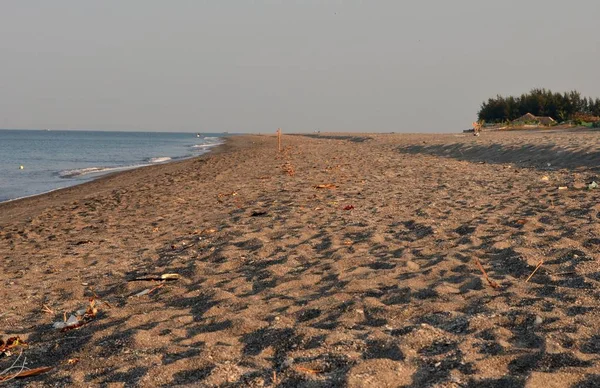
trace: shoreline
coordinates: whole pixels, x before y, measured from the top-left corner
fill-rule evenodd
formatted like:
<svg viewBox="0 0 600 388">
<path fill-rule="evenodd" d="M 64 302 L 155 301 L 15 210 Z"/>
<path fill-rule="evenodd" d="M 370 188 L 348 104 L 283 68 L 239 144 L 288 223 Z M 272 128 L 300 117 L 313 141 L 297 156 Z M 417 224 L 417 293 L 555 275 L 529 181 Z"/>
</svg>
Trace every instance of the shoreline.
<svg viewBox="0 0 600 388">
<path fill-rule="evenodd" d="M 283 135 L 284 152 L 278 153 L 276 136 L 238 135 L 201 157 L 121 172 L 48 194 L 0 205 L 0 270 L 4 275 L 0 289 L 0 334 L 4 339 L 18 335 L 30 345 L 22 350 L 30 368 L 50 366 L 52 371 L 20 381 L 29 386 L 67 385 L 336 386 L 523 386 L 545 388 L 549 377 L 560 386 L 576 386 L 594 382 L 600 369 L 598 316 L 600 281 L 597 260 L 600 254 L 600 189 L 589 190 L 586 183 L 599 178 L 598 133 L 485 133 L 479 137 L 459 135 L 352 134 L 323 136 Z M 52 325 L 89 304 L 96 297 L 97 313 L 80 327 L 63 333 Z M 179 278 L 164 283 L 138 278 L 173 273 Z M 12 365 L 16 352 L 0 359 L 0 371 Z"/>
<path fill-rule="evenodd" d="M 108 181 L 116 179 L 122 175 L 126 178 L 128 173 L 135 172 L 144 169 L 151 169 L 155 168 L 160 171 L 162 166 L 170 165 L 174 165 L 196 159 L 200 159 L 208 156 L 222 152 L 227 149 L 227 145 L 228 137 L 223 137 L 224 142 L 216 146 L 211 147 L 209 151 L 199 155 L 176 159 L 163 163 L 149 164 L 119 171 L 108 172 L 100 175 L 90 180 L 60 188 L 54 189 L 41 193 L 8 200 L 0 202 L 0 225 L 4 217 L 3 213 L 7 214 L 12 209 L 21 207 L 20 203 L 30 201 L 36 203 L 44 202 L 45 199 L 55 201 L 60 198 L 63 193 L 65 197 L 78 196 L 81 192 L 85 192 L 88 185 L 98 185 L 101 190 L 104 181 Z"/>
<path fill-rule="evenodd" d="M 39 195 L 89 182 L 111 174 L 159 164 L 169 163 L 201 156 L 225 141 L 222 135 L 210 134 L 199 139 L 195 137 L 189 139 L 181 137 L 182 133 L 174 133 L 175 137 L 169 138 L 167 133 L 150 134 L 150 140 L 131 137 L 132 132 L 117 132 L 115 139 L 119 139 L 125 143 L 117 145 L 114 151 L 109 151 L 113 157 L 109 160 L 100 154 L 85 157 L 75 152 L 71 155 L 63 157 L 64 161 L 53 161 L 43 165 L 45 154 L 37 155 L 25 171 L 15 175 L 7 169 L 2 169 L 2 175 L 6 183 L 13 182 L 4 189 L 0 191 L 0 204 Z M 97 140 L 95 137 L 87 138 L 76 133 L 85 131 L 55 131 L 63 134 L 57 138 L 34 138 L 34 146 L 31 152 L 38 153 L 35 145 L 45 140 L 57 142 L 57 147 L 67 147 L 69 143 L 75 144 L 82 143 L 84 148 Z M 7 146 L 17 141 L 23 141 L 27 131 L 16 130 L 14 137 L 8 136 Z M 117 150 L 133 147 L 126 155 L 119 156 Z M 11 155 L 10 150 L 6 149 L 6 158 Z M 91 131 L 99 135 L 104 132 L 96 131 Z M 141 146 L 137 147 L 138 141 L 142 141 Z M 28 159 L 22 160 L 27 166 Z M 145 131 L 138 134 L 145 135 Z"/>
</svg>

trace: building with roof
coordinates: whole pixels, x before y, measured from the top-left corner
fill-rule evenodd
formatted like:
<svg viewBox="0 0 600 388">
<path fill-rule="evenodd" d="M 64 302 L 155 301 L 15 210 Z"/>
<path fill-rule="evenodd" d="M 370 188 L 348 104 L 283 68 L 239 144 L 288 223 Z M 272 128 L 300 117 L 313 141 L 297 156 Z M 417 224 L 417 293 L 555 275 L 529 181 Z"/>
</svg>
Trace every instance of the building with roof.
<svg viewBox="0 0 600 388">
<path fill-rule="evenodd" d="M 556 121 L 552 117 L 546 116 L 536 116 L 530 113 L 526 113 L 526 114 L 510 122 L 514 125 L 535 125 L 550 126 L 556 124 Z"/>
</svg>

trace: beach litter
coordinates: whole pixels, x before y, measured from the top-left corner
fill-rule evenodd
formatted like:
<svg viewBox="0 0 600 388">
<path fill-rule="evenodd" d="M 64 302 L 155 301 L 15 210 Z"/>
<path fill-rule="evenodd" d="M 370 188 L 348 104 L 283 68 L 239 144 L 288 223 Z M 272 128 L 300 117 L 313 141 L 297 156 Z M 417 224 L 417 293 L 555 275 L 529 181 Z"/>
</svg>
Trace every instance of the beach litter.
<svg viewBox="0 0 600 388">
<path fill-rule="evenodd" d="M 140 297 L 146 295 L 147 295 L 163 287 L 164 285 L 164 283 L 162 283 L 150 289 L 146 289 L 135 294 L 136 297 Z"/>
<path fill-rule="evenodd" d="M 535 268 L 532 272 L 528 277 L 525 282 L 527 283 L 533 276 L 537 271 L 543 264 L 543 260 L 544 259 L 540 260 L 538 264 L 537 264 Z"/>
<path fill-rule="evenodd" d="M 73 314 L 71 314 L 67 320 L 65 312 L 63 321 L 54 322 L 53 327 L 58 330 L 62 331 L 66 331 L 78 328 L 88 323 L 97 317 L 98 309 L 96 306 L 96 298 L 90 298 L 89 304 L 87 308 L 78 310 Z"/>
<path fill-rule="evenodd" d="M 548 181 L 551 179 L 547 176 L 543 176 L 541 179 L 541 181 Z"/>
<path fill-rule="evenodd" d="M 318 185 L 312 186 L 317 189 L 334 189 L 337 187 L 333 184 L 320 184 Z"/>
<path fill-rule="evenodd" d="M 295 174 L 295 170 L 293 166 L 290 162 L 286 162 L 282 167 L 283 172 L 289 175 L 290 176 L 294 176 Z"/>
<path fill-rule="evenodd" d="M 295 366 L 293 369 L 299 372 L 302 372 L 315 375 L 321 373 L 319 370 L 317 370 L 300 366 Z"/>
<path fill-rule="evenodd" d="M 23 366 L 20 367 L 16 366 L 13 368 L 9 368 L 7 374 L 0 374 L 0 382 L 5 382 L 9 381 L 13 379 L 35 376 L 49 371 L 53 368 L 49 367 L 43 367 L 32 369 L 28 369 Z M 13 369 L 17 369 L 18 368 L 22 369 L 14 375 L 12 375 L 8 372 Z"/>
<path fill-rule="evenodd" d="M 220 203 L 221 202 L 224 200 L 222 199 L 229 196 L 233 197 L 238 195 L 238 193 L 234 191 L 230 193 L 220 193 L 217 195 L 217 199 Z"/>
<path fill-rule="evenodd" d="M 591 190 L 596 189 L 600 186 L 594 181 L 593 181 L 587 186 L 588 190 Z"/>
<path fill-rule="evenodd" d="M 9 356 L 12 354 L 12 350 L 18 347 L 26 347 L 28 342 L 22 341 L 19 336 L 14 337 L 10 337 L 5 341 L 0 335 L 0 356 Z"/>
<path fill-rule="evenodd" d="M 42 311 L 49 314 L 55 315 L 55 311 L 50 308 L 45 304 L 43 304 L 43 306 Z"/>
<path fill-rule="evenodd" d="M 23 354 L 23 350 L 21 349 L 20 353 L 11 366 L 3 370 L 0 370 L 0 383 L 9 381 L 17 378 L 21 378 L 39 375 L 39 374 L 44 373 L 52 369 L 51 367 L 44 367 L 32 369 L 26 367 L 26 356 L 19 365 L 19 361 Z M 0 336 L 0 356 L 10 356 L 15 348 L 22 348 L 28 346 L 27 342 L 23 341 L 20 337 L 16 336 L 17 337 L 11 337 L 5 340 Z"/>
<path fill-rule="evenodd" d="M 566 190 L 569 188 L 566 186 L 560 186 L 559 185 L 558 190 Z"/>
<path fill-rule="evenodd" d="M 198 235 L 198 234 L 202 235 L 207 234 L 212 234 L 218 232 L 216 231 L 218 230 L 209 228 L 210 229 L 196 230 L 193 233 L 193 234 Z"/>
<path fill-rule="evenodd" d="M 172 281 L 180 279 L 180 275 L 175 273 L 164 273 L 166 274 L 156 275 L 149 275 L 138 277 L 131 279 L 128 280 L 128 282 L 139 281 Z"/>
<path fill-rule="evenodd" d="M 21 365 L 17 365 L 23 353 L 20 353 L 16 360 L 15 360 L 11 366 L 1 371 L 0 372 L 0 383 L 9 381 L 14 379 L 35 376 L 46 372 L 52 369 L 51 367 L 43 367 L 31 369 L 25 366 L 26 364 L 26 359 L 25 357 Z M 15 370 L 19 370 L 16 373 L 10 372 Z"/>
<path fill-rule="evenodd" d="M 180 275 L 175 273 L 167 273 L 159 275 L 148 275 L 127 280 L 128 282 L 139 281 L 159 281 L 160 283 L 154 287 L 145 289 L 133 295 L 134 296 L 139 297 L 150 294 L 155 291 L 163 287 L 169 281 L 174 281 L 180 279 Z"/>
<path fill-rule="evenodd" d="M 488 275 L 484 269 L 480 262 L 476 257 L 475 260 L 475 261 L 478 267 L 482 273 L 485 279 L 492 288 L 499 288 L 500 286 L 498 283 L 491 279 L 490 279 Z"/>
</svg>

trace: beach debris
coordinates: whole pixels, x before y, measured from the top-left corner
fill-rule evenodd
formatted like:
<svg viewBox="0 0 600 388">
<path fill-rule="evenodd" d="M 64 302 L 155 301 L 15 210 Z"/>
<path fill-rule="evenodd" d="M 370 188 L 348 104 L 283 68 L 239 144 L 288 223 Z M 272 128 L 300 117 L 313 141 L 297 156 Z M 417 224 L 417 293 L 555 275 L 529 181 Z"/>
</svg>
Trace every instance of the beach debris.
<svg viewBox="0 0 600 388">
<path fill-rule="evenodd" d="M 260 211 L 254 211 L 249 215 L 252 217 L 254 217 L 263 216 L 267 214 L 267 211 L 262 211 L 258 210 Z"/>
<path fill-rule="evenodd" d="M 543 259 L 541 259 L 532 272 L 528 277 L 525 282 L 527 283 L 533 276 L 537 271 L 543 264 Z"/>
<path fill-rule="evenodd" d="M 588 190 L 591 190 L 596 189 L 600 186 L 594 181 L 593 181 L 587 186 Z"/>
<path fill-rule="evenodd" d="M 66 361 L 66 363 L 69 365 L 73 365 L 77 364 L 80 360 L 79 358 L 71 358 Z"/>
<path fill-rule="evenodd" d="M 569 188 L 566 186 L 560 186 L 559 185 L 558 190 L 566 190 Z"/>
<path fill-rule="evenodd" d="M 289 162 L 284 163 L 281 168 L 282 168 L 283 172 L 289 175 L 290 176 L 294 176 L 295 174 L 295 170 L 292 164 L 288 161 Z"/>
<path fill-rule="evenodd" d="M 488 274 L 486 272 L 480 262 L 476 257 L 475 260 L 475 261 L 478 267 L 482 273 L 485 279 L 492 288 L 499 288 L 500 286 L 497 282 L 489 278 Z"/>
<path fill-rule="evenodd" d="M 336 189 L 337 186 L 333 184 L 320 184 L 313 186 L 316 189 Z"/>
<path fill-rule="evenodd" d="M 320 371 L 313 369 L 300 366 L 295 366 L 294 369 L 299 372 L 302 372 L 315 375 L 321 373 Z"/>
<path fill-rule="evenodd" d="M 94 242 L 90 240 L 81 240 L 76 242 L 71 243 L 71 244 L 77 246 L 84 245 Z"/>
<path fill-rule="evenodd" d="M 92 294 L 95 301 L 96 302 L 101 303 L 105 305 L 109 308 L 112 308 L 112 306 L 107 302 L 103 300 L 100 300 L 98 296 L 95 292 L 91 286 L 89 289 Z"/>
<path fill-rule="evenodd" d="M 142 291 L 135 294 L 136 297 L 140 297 L 146 295 L 150 293 L 151 289 L 146 289 Z"/>
<path fill-rule="evenodd" d="M 235 191 L 234 191 L 230 193 L 220 193 L 217 195 L 217 199 L 220 203 L 221 202 L 224 200 L 222 199 L 229 196 L 233 197 L 238 195 L 239 194 Z"/>
<path fill-rule="evenodd" d="M 180 275 L 175 273 L 164 273 L 166 274 L 156 275 L 145 275 L 147 276 L 138 277 L 128 280 L 128 282 L 137 281 L 172 281 L 180 279 Z"/>
<path fill-rule="evenodd" d="M 152 288 L 143 290 L 135 294 L 136 297 L 140 297 L 146 295 L 147 295 L 163 287 L 165 284 L 166 283 L 162 282 L 156 286 Z"/>
<path fill-rule="evenodd" d="M 352 205 L 347 205 L 342 209 L 348 211 L 350 210 L 353 210 L 354 208 L 354 206 Z"/>
<path fill-rule="evenodd" d="M 198 235 L 198 234 L 202 235 L 207 234 L 212 234 L 217 232 L 217 230 L 216 229 L 208 228 L 210 229 L 196 230 L 193 233 L 193 234 Z"/>
<path fill-rule="evenodd" d="M 55 322 L 53 325 L 54 328 L 61 331 L 66 331 L 78 328 L 88 323 L 97 317 L 98 309 L 96 306 L 96 298 L 90 298 L 88 307 L 84 309 L 77 310 L 75 313 L 70 315 L 68 319 L 66 317 L 66 313 L 64 313 L 62 322 Z"/>
<path fill-rule="evenodd" d="M 0 383 L 9 381 L 18 378 L 22 378 L 34 376 L 50 371 L 53 368 L 49 367 L 43 367 L 31 369 L 25 366 L 26 364 L 26 359 L 25 357 L 21 365 L 17 365 L 22 355 L 22 351 L 17 358 L 10 367 L 0 371 Z M 10 371 L 14 370 L 19 370 L 15 373 Z"/>
<path fill-rule="evenodd" d="M 547 176 L 543 176 L 541 179 L 541 181 L 548 181 L 551 179 Z"/>
<path fill-rule="evenodd" d="M 57 314 L 54 311 L 45 304 L 43 304 L 42 311 L 46 313 L 48 313 L 53 315 Z"/>
<path fill-rule="evenodd" d="M 0 336 L 0 356 L 9 356 L 12 354 L 12 350 L 18 347 L 23 347 L 27 346 L 27 342 L 23 341 L 20 337 L 17 336 L 13 337 L 9 337 L 6 341 Z"/>
<path fill-rule="evenodd" d="M 174 281 L 180 279 L 180 275 L 175 273 L 166 273 L 161 275 L 151 275 L 139 277 L 128 280 L 128 282 L 137 281 L 159 281 L 160 283 L 154 287 L 145 289 L 133 295 L 134 296 L 139 297 L 150 294 L 155 291 L 163 287 L 169 281 Z"/>
</svg>

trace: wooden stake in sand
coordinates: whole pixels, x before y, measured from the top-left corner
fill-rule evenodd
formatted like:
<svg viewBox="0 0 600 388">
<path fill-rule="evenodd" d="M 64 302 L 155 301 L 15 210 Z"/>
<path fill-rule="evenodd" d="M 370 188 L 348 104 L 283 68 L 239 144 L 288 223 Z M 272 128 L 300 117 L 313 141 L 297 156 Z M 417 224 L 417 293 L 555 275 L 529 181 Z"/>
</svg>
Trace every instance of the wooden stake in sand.
<svg viewBox="0 0 600 388">
<path fill-rule="evenodd" d="M 282 135 L 281 128 L 278 128 L 277 132 L 278 144 L 278 152 L 281 152 L 281 137 Z"/>
</svg>

